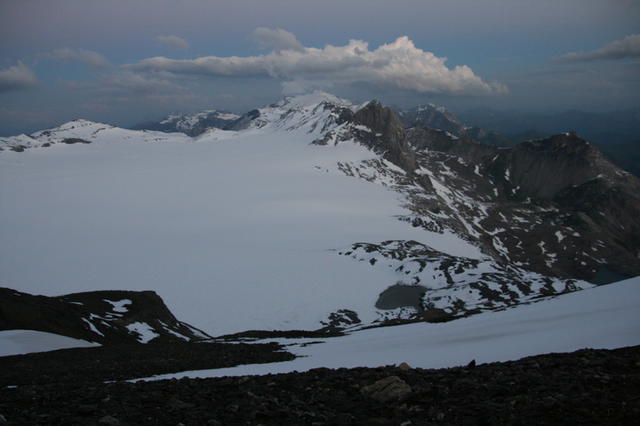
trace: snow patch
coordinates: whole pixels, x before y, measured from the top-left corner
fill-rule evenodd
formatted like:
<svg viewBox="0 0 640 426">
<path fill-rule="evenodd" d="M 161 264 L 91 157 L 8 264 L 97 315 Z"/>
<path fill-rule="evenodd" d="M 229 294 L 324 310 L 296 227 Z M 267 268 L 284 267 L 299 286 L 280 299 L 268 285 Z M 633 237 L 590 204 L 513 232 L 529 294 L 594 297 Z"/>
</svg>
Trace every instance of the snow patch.
<svg viewBox="0 0 640 426">
<path fill-rule="evenodd" d="M 125 306 L 131 305 L 133 302 L 129 299 L 124 299 L 117 301 L 112 301 L 107 299 L 103 299 L 103 301 L 108 303 L 112 305 L 113 306 L 112 310 L 113 312 L 124 313 L 128 312 L 128 308 Z"/>
<path fill-rule="evenodd" d="M 63 349 L 81 347 L 93 347 L 100 346 L 100 344 L 51 333 L 31 330 L 4 330 L 0 332 L 0 356 L 8 356 L 28 353 L 49 351 Z"/>
<path fill-rule="evenodd" d="M 147 343 L 160 335 L 154 331 L 154 330 L 148 323 L 140 322 L 135 322 L 125 326 L 129 331 L 133 333 L 138 334 L 138 341 L 141 343 Z"/>
<path fill-rule="evenodd" d="M 104 334 L 97 329 L 91 321 L 85 318 L 82 318 L 82 319 L 88 326 L 91 331 L 102 336 L 104 336 Z"/>
</svg>

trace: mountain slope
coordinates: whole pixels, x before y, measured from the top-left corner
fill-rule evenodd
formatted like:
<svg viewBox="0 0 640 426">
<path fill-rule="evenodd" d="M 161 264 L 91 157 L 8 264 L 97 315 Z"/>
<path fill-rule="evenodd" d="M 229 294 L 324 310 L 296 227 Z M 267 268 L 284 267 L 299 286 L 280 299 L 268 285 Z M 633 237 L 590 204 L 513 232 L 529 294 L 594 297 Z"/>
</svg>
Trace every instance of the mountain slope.
<svg viewBox="0 0 640 426">
<path fill-rule="evenodd" d="M 56 294 L 108 288 L 155 289 L 177 316 L 216 335 L 252 329 L 310 329 L 366 325 L 394 318 L 448 318 L 529 301 L 544 296 L 591 287 L 590 283 L 603 270 L 625 275 L 640 273 L 637 258 L 637 181 L 612 165 L 573 135 L 561 135 L 548 142 L 502 150 L 421 126 L 407 130 L 393 111 L 376 102 L 357 105 L 328 94 L 316 93 L 287 99 L 240 116 L 228 130 L 212 129 L 193 139 L 184 134 L 126 130 L 89 122 L 73 123 L 29 136 L 34 147 L 57 143 L 52 147 L 0 154 L 0 219 L 5 225 L 0 236 L 0 281 L 5 285 L 33 293 Z M 411 300 L 375 306 L 384 293 L 396 285 L 413 286 Z M 574 166 L 570 175 L 580 177 L 549 188 L 544 169 Z M 598 195 L 603 211 L 588 207 L 586 194 Z M 67 138 L 79 138 L 91 143 L 61 144 Z M 4 146 L 15 146 L 23 137 L 4 139 Z M 612 232 L 621 225 L 628 227 L 626 233 Z M 527 171 L 540 166 L 535 176 Z M 600 212 L 613 213 L 602 220 Z"/>
</svg>

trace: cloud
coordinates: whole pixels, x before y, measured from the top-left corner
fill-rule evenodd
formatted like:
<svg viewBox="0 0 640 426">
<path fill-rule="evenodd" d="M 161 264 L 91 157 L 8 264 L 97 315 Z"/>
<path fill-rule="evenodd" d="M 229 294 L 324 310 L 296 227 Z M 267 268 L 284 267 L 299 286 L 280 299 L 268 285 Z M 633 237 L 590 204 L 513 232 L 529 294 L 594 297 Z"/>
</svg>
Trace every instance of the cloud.
<svg viewBox="0 0 640 426">
<path fill-rule="evenodd" d="M 82 49 L 73 49 L 66 47 L 64 48 L 57 49 L 45 55 L 47 58 L 56 60 L 67 61 L 77 61 L 91 68 L 97 69 L 102 68 L 106 68 L 111 66 L 110 62 L 102 55 L 94 51 Z"/>
<path fill-rule="evenodd" d="M 17 65 L 11 66 L 0 70 L 0 93 L 10 91 L 30 88 L 38 84 L 38 79 L 32 70 L 20 61 L 18 61 Z"/>
<path fill-rule="evenodd" d="M 602 48 L 587 52 L 576 52 L 565 54 L 554 59 L 568 62 L 579 61 L 611 60 L 640 57 L 640 35 L 630 35 L 621 40 L 615 41 L 608 44 Z"/>
<path fill-rule="evenodd" d="M 140 71 L 162 71 L 172 73 L 211 76 L 265 76 L 281 80 L 287 90 L 324 87 L 330 87 L 337 84 L 367 83 L 375 85 L 424 93 L 432 93 L 466 95 L 482 95 L 508 92 L 502 84 L 485 82 L 466 65 L 449 68 L 445 65 L 446 59 L 416 47 L 407 36 L 400 37 L 393 42 L 371 50 L 365 41 L 353 40 L 342 46 L 328 45 L 322 48 L 305 47 L 299 44 L 294 35 L 283 30 L 258 29 L 257 33 L 261 40 L 269 42 L 275 49 L 268 54 L 246 57 L 200 57 L 189 60 L 179 60 L 162 57 L 155 57 L 144 59 L 134 64 L 124 65 L 128 69 Z"/>
<path fill-rule="evenodd" d="M 99 92 L 106 93 L 114 93 L 141 94 L 145 95 L 153 93 L 175 93 L 187 91 L 187 89 L 179 85 L 165 79 L 154 76 L 144 75 L 126 70 L 120 70 L 113 73 L 102 75 L 100 79 L 88 82 L 84 81 L 78 82 L 74 81 L 70 81 L 66 83 L 68 87 L 80 89 L 93 89 Z"/>
<path fill-rule="evenodd" d="M 165 46 L 185 50 L 190 48 L 189 43 L 184 39 L 180 37 L 173 35 L 159 35 L 154 38 L 154 40 L 161 44 Z"/>
<path fill-rule="evenodd" d="M 274 29 L 263 27 L 259 27 L 254 30 L 253 35 L 254 40 L 258 42 L 262 47 L 271 48 L 278 51 L 281 50 L 289 50 L 304 51 L 304 47 L 297 39 L 295 35 L 283 29 Z"/>
<path fill-rule="evenodd" d="M 66 81 L 65 86 L 70 89 L 75 89 L 85 95 L 89 95 L 86 101 L 80 105 L 82 111 L 94 112 L 113 112 L 118 109 L 127 108 L 151 108 L 161 105 L 184 105 L 197 99 L 196 95 L 188 88 L 175 83 L 160 76 L 140 74 L 127 70 L 117 70 L 113 72 L 104 74 L 94 81 Z"/>
</svg>

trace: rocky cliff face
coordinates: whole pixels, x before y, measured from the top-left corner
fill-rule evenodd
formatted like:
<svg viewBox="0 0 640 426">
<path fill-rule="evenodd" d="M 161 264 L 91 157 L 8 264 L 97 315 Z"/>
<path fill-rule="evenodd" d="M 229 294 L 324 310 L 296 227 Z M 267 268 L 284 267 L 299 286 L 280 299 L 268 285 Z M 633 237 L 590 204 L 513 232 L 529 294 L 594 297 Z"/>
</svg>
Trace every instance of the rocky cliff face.
<svg viewBox="0 0 640 426">
<path fill-rule="evenodd" d="M 96 291 L 72 294 L 56 297 L 36 296 L 6 288 L 0 288 L 0 330 L 27 329 L 47 332 L 104 344 L 114 344 L 156 341 L 161 342 L 202 340 L 211 337 L 191 326 L 176 319 L 158 295 L 152 291 L 135 292 L 131 291 Z"/>
<path fill-rule="evenodd" d="M 353 116 L 353 123 L 364 126 L 372 131 L 360 136 L 359 140 L 375 150 L 383 153 L 386 158 L 406 171 L 412 173 L 416 168 L 415 155 L 408 145 L 407 140 L 406 133 L 400 120 L 394 112 L 377 101 L 373 101 L 357 111 Z"/>
<path fill-rule="evenodd" d="M 504 160 L 505 167 L 509 172 L 511 181 L 526 196 L 537 198 L 551 199 L 559 192 L 567 188 L 579 185 L 599 177 L 608 177 L 616 181 L 623 172 L 608 161 L 604 157 L 596 147 L 572 133 L 566 133 L 553 136 L 543 140 L 523 142 L 508 150 L 501 150 L 502 156 L 507 156 Z"/>
</svg>

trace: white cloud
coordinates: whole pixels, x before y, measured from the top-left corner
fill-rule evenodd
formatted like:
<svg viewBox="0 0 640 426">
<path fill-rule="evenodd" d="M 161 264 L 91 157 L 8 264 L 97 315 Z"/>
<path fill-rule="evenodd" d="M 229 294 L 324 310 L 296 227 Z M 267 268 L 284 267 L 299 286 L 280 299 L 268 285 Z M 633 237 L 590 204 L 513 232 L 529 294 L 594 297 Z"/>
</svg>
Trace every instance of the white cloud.
<svg viewBox="0 0 640 426">
<path fill-rule="evenodd" d="M 36 76 L 32 70 L 20 61 L 18 61 L 17 65 L 11 66 L 0 70 L 0 93 L 15 90 L 25 89 L 37 85 L 38 81 Z"/>
<path fill-rule="evenodd" d="M 102 55 L 94 51 L 82 49 L 73 49 L 66 47 L 64 48 L 57 49 L 45 55 L 47 57 L 54 60 L 71 61 L 76 61 L 92 68 L 106 68 L 111 66 L 110 62 Z"/>
<path fill-rule="evenodd" d="M 640 35 L 630 35 L 621 40 L 614 41 L 599 49 L 586 52 L 574 52 L 566 54 L 556 58 L 558 61 L 584 61 L 607 60 L 623 59 L 627 58 L 640 57 Z"/>
<path fill-rule="evenodd" d="M 184 39 L 180 37 L 173 35 L 159 35 L 154 38 L 154 40 L 165 46 L 180 49 L 185 50 L 189 48 L 189 43 Z"/>
<path fill-rule="evenodd" d="M 466 65 L 449 68 L 445 65 L 446 59 L 416 47 L 408 37 L 401 37 L 393 42 L 370 50 L 367 42 L 354 40 L 343 46 L 328 45 L 322 48 L 302 47 L 293 35 L 283 30 L 258 29 L 263 41 L 268 40 L 275 50 L 267 54 L 248 57 L 201 57 L 190 60 L 179 60 L 162 57 L 153 57 L 125 66 L 129 69 L 143 71 L 163 71 L 175 74 L 192 74 L 210 76 L 268 76 L 283 81 L 287 89 L 296 88 L 300 90 L 311 87 L 329 87 L 336 84 L 347 84 L 362 82 L 388 87 L 426 93 L 465 94 L 471 95 L 504 93 L 508 90 L 502 84 L 485 82 Z"/>
<path fill-rule="evenodd" d="M 282 29 L 274 29 L 263 27 L 257 27 L 253 33 L 253 37 L 262 47 L 271 48 L 275 50 L 291 50 L 304 51 L 304 46 L 299 42 L 294 34 Z"/>
</svg>

